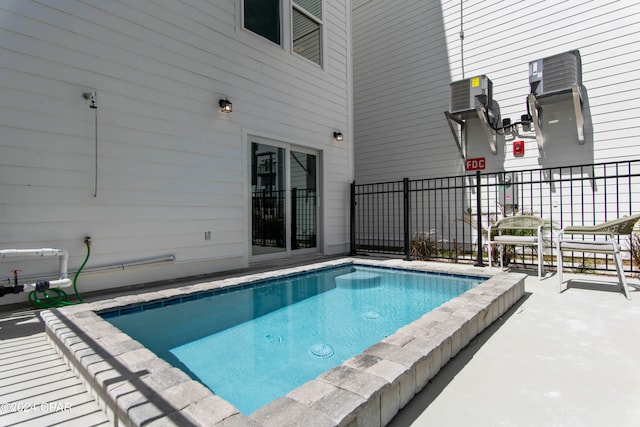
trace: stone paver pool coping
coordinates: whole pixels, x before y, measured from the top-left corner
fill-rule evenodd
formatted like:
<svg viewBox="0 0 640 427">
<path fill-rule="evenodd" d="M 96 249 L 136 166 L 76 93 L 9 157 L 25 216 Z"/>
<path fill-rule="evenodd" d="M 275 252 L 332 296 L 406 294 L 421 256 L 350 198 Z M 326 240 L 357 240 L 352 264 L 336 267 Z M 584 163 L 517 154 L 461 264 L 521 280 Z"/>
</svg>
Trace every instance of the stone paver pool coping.
<svg viewBox="0 0 640 427">
<path fill-rule="evenodd" d="M 375 261 L 347 258 L 298 267 L 225 279 L 178 288 L 149 292 L 41 312 L 48 339 L 70 367 L 80 377 L 110 418 L 119 425 L 236 426 L 277 426 L 294 425 L 317 426 L 383 426 L 427 384 L 448 361 L 524 295 L 524 274 L 499 272 L 490 276 L 486 271 L 460 264 L 437 264 L 395 260 Z M 120 307 L 124 309 L 153 301 L 172 300 L 187 295 L 234 286 L 251 281 L 351 263 L 357 265 L 374 265 L 424 271 L 487 277 L 486 281 L 412 322 L 368 349 L 247 416 L 240 413 L 235 407 L 177 368 L 172 366 L 102 318 L 99 314 Z"/>
</svg>

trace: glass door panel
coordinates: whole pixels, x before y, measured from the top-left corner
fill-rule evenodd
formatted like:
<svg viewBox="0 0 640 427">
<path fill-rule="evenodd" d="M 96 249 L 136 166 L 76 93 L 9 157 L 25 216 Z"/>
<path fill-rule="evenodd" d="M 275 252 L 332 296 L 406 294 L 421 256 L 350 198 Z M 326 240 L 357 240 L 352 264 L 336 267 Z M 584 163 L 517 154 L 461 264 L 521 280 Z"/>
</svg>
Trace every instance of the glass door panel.
<svg viewBox="0 0 640 427">
<path fill-rule="evenodd" d="M 252 256 L 286 251 L 286 172 L 285 164 L 286 156 L 285 149 L 261 143 L 251 142 L 251 174 Z"/>
<path fill-rule="evenodd" d="M 291 250 L 311 248 L 317 247 L 317 172 L 317 156 L 310 154 L 290 150 L 291 211 L 290 226 Z"/>
</svg>

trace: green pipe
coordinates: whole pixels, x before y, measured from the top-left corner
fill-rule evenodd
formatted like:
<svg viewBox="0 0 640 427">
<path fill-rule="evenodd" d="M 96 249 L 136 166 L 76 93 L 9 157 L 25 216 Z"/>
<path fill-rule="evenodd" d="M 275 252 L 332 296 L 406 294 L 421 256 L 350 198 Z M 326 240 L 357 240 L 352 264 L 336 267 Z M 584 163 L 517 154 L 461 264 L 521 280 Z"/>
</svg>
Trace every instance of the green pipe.
<svg viewBox="0 0 640 427">
<path fill-rule="evenodd" d="M 85 258 L 79 269 L 77 271 L 74 276 L 73 282 L 73 286 L 75 294 L 79 302 L 79 303 L 83 303 L 83 300 L 77 289 L 77 279 L 79 275 L 84 268 L 90 256 L 90 240 L 89 238 L 85 238 L 85 244 L 87 248 L 87 253 Z"/>
<path fill-rule="evenodd" d="M 73 304 L 68 301 L 68 295 L 62 290 L 58 288 L 52 288 L 42 291 L 42 298 L 38 296 L 36 291 L 31 291 L 28 296 L 28 300 L 32 307 L 42 309 L 54 308 Z"/>
<path fill-rule="evenodd" d="M 73 282 L 73 286 L 78 302 L 70 302 L 67 293 L 61 289 L 57 288 L 53 288 L 42 291 L 42 296 L 38 296 L 38 292 L 34 290 L 29 293 L 28 300 L 32 307 L 40 309 L 44 309 L 53 308 L 83 303 L 83 300 L 77 289 L 77 279 L 87 262 L 90 256 L 90 238 L 85 238 L 85 244 L 87 248 L 87 254 L 81 266 L 74 275 Z"/>
</svg>

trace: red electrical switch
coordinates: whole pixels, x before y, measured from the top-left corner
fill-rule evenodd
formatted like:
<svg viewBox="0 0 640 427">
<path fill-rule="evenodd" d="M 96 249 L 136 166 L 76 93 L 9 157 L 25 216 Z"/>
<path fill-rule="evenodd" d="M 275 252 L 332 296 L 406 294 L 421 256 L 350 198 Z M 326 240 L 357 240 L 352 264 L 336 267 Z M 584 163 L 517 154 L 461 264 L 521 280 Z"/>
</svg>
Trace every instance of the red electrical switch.
<svg viewBox="0 0 640 427">
<path fill-rule="evenodd" d="M 525 147 L 524 142 L 523 140 L 513 141 L 513 155 L 517 157 L 523 156 L 524 155 Z"/>
</svg>

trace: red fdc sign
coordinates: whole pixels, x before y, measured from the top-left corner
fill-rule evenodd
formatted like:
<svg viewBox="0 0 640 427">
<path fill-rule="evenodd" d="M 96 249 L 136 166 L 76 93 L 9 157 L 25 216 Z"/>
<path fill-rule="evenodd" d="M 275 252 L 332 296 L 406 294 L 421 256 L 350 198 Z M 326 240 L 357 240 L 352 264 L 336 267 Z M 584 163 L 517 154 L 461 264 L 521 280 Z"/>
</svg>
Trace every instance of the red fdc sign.
<svg viewBox="0 0 640 427">
<path fill-rule="evenodd" d="M 470 159 L 466 159 L 466 163 L 465 165 L 466 171 L 469 171 L 484 170 L 486 166 L 486 159 L 484 158 L 468 158 Z"/>
</svg>

